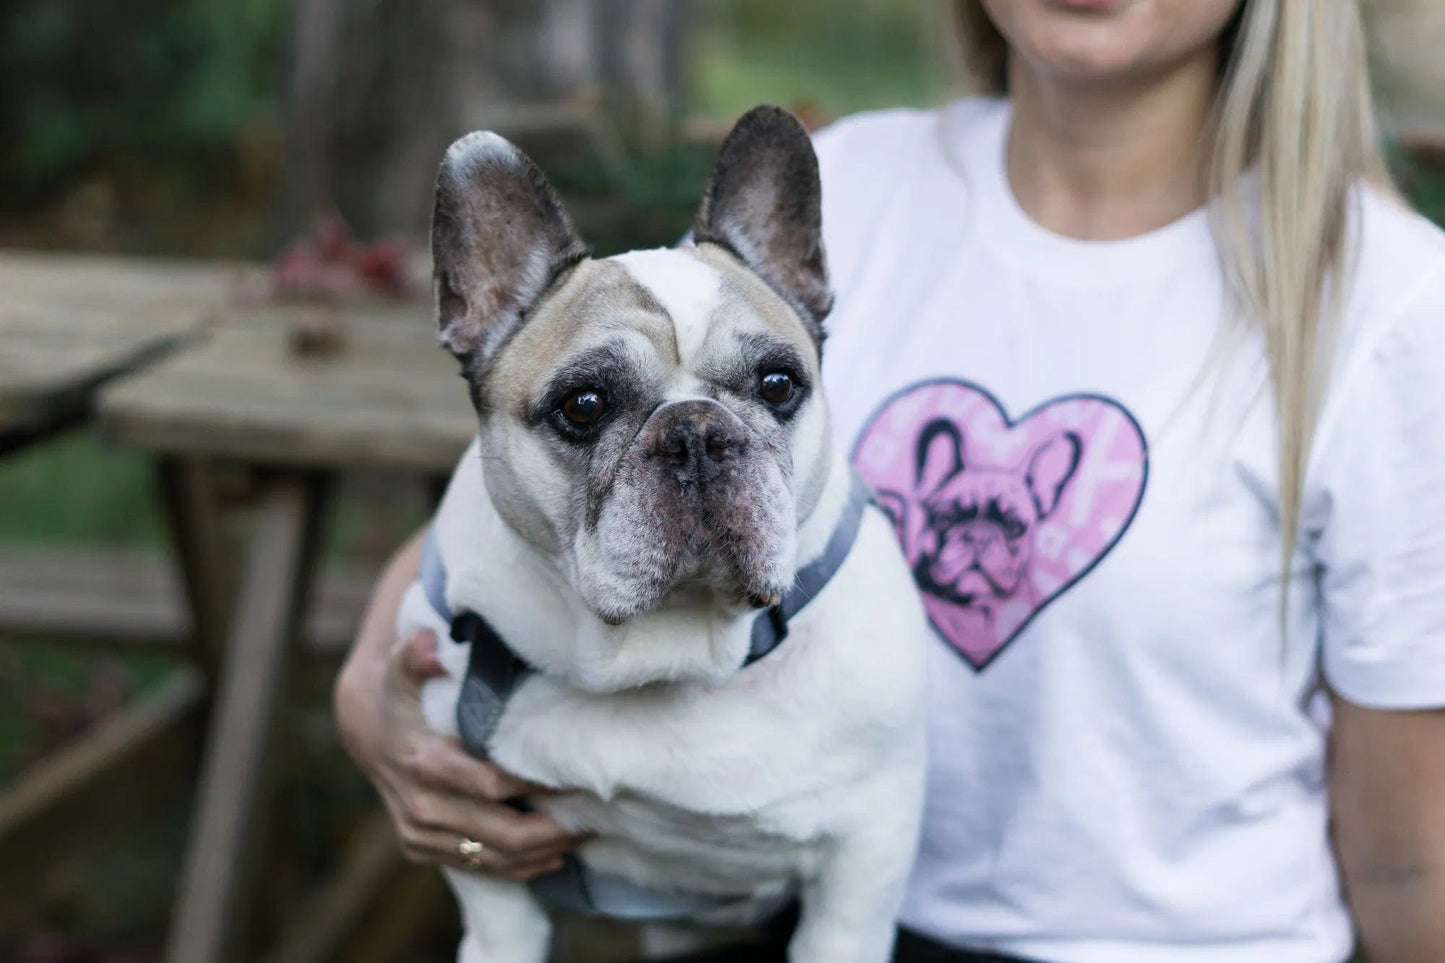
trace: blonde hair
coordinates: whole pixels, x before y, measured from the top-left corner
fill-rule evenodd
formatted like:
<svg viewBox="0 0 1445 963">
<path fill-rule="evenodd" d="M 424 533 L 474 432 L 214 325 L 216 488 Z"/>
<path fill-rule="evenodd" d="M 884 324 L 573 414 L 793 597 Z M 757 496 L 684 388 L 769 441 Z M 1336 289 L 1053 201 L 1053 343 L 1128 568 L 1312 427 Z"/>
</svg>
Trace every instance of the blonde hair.
<svg viewBox="0 0 1445 963">
<path fill-rule="evenodd" d="M 1208 184 L 1215 243 L 1239 315 L 1263 331 L 1278 419 L 1283 578 L 1288 583 L 1312 438 L 1321 407 L 1337 317 L 1345 289 L 1353 188 L 1363 179 L 1387 185 L 1368 80 L 1365 40 L 1358 0 L 1244 0 L 1221 41 L 1220 80 L 1212 124 Z M 977 0 L 951 0 L 948 10 L 960 68 L 978 91 L 1006 94 L 1008 45 Z M 1250 180 L 1258 178 L 1255 199 L 1246 198 Z"/>
</svg>

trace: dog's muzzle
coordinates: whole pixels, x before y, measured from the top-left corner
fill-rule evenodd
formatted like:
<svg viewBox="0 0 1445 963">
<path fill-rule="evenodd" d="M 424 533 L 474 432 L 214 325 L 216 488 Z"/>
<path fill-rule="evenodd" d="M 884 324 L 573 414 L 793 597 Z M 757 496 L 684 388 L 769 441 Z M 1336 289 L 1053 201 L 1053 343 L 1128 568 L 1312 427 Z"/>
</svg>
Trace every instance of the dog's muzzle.
<svg viewBox="0 0 1445 963">
<path fill-rule="evenodd" d="M 748 453 L 750 442 L 745 428 L 738 418 L 717 402 L 701 399 L 667 403 L 655 412 L 649 423 L 649 436 L 644 442 L 647 452 L 677 484 L 683 487 L 702 487 L 727 475 L 736 462 Z"/>
</svg>

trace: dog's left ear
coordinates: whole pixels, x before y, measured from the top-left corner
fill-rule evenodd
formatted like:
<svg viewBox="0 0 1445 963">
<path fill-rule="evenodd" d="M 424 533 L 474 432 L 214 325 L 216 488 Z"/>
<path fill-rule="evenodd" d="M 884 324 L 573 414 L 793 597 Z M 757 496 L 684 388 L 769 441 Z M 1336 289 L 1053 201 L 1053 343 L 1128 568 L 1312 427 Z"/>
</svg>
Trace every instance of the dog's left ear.
<svg viewBox="0 0 1445 963">
<path fill-rule="evenodd" d="M 817 160 L 807 133 L 797 119 L 781 107 L 758 106 L 744 115 L 724 140 L 704 193 L 693 234 L 698 243 L 715 243 L 729 250 L 795 308 L 819 345 L 823 338 L 822 322 L 832 306 L 832 292 L 829 288 L 821 230 L 821 192 Z"/>
<path fill-rule="evenodd" d="M 521 325 L 525 317 L 564 271 L 586 258 L 590 252 L 573 227 L 555 190 L 534 163 L 514 145 L 492 132 L 474 132 L 452 143 L 441 164 L 436 185 L 431 238 L 438 329 L 441 343 L 460 358 L 488 361 Z"/>
</svg>

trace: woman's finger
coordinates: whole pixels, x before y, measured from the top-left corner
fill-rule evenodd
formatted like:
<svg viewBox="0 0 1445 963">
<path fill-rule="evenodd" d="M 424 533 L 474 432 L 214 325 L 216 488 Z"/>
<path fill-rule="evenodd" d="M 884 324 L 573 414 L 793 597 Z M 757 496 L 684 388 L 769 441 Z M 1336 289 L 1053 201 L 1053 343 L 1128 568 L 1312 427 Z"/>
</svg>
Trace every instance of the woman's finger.
<svg viewBox="0 0 1445 963">
<path fill-rule="evenodd" d="M 402 847 L 408 858 L 418 862 L 431 863 L 501 875 L 532 875 L 560 864 L 569 849 L 555 846 L 544 847 L 508 854 L 489 848 L 483 842 L 481 850 L 474 852 L 463 852 L 463 843 L 480 843 L 480 841 L 451 831 L 427 829 L 413 826 L 401 832 Z"/>
<path fill-rule="evenodd" d="M 437 845 L 436 840 L 442 840 L 442 848 L 447 851 L 465 838 L 482 843 L 485 849 L 503 858 L 530 858 L 540 853 L 553 854 L 573 850 L 585 837 L 567 832 L 548 815 L 538 812 L 523 812 L 508 806 L 407 787 L 384 793 L 397 832 L 404 843 L 415 845 Z"/>
<path fill-rule="evenodd" d="M 569 848 L 576 845 L 576 839 L 547 815 L 536 812 L 521 812 L 505 805 L 481 803 L 469 799 L 437 793 L 427 793 L 412 798 L 405 803 L 405 822 L 423 829 L 446 833 L 457 839 L 466 838 L 481 842 L 488 849 L 508 858 L 540 849 Z"/>
<path fill-rule="evenodd" d="M 552 849 L 569 850 L 578 845 L 575 836 L 564 829 L 549 816 L 541 812 L 521 813 L 504 806 L 491 806 L 459 813 L 466 821 L 462 828 L 469 830 L 469 837 L 477 839 L 506 856 L 520 856 L 539 849 Z"/>
<path fill-rule="evenodd" d="M 547 790 L 517 778 L 494 765 L 469 754 L 458 740 L 429 734 L 417 736 L 405 762 L 406 773 L 418 783 L 428 788 L 468 798 L 497 802 Z"/>
<path fill-rule="evenodd" d="M 426 629 L 419 629 L 399 644 L 400 667 L 411 680 L 419 684 L 428 679 L 446 675 L 446 671 L 439 660 L 437 639 L 434 633 Z"/>
</svg>

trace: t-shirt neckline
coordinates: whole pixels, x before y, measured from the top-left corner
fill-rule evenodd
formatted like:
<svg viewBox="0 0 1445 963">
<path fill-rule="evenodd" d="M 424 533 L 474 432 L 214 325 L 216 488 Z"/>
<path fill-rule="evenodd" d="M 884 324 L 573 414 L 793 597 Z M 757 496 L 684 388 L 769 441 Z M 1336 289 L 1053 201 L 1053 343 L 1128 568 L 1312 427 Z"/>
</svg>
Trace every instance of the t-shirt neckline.
<svg viewBox="0 0 1445 963">
<path fill-rule="evenodd" d="M 1064 282 L 1104 286 L 1170 269 L 1187 259 L 1215 256 L 1206 208 L 1200 207 L 1157 229 L 1128 238 L 1102 241 L 1071 238 L 1052 231 L 1035 222 L 1018 202 L 1007 174 L 1007 141 L 1012 112 L 1006 99 L 959 101 L 941 112 L 941 141 L 953 165 L 967 179 L 976 213 L 974 221 L 985 243 L 1026 271 Z"/>
</svg>

